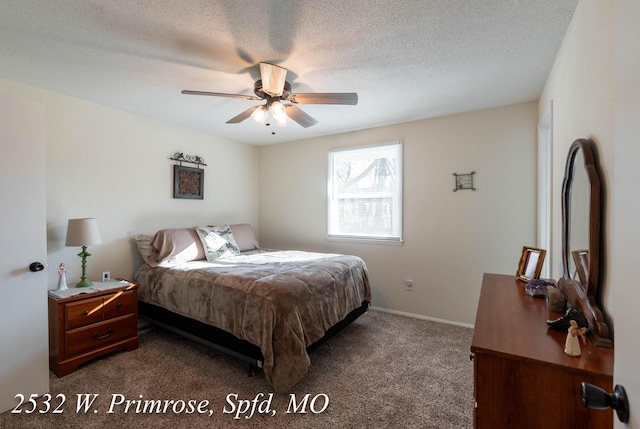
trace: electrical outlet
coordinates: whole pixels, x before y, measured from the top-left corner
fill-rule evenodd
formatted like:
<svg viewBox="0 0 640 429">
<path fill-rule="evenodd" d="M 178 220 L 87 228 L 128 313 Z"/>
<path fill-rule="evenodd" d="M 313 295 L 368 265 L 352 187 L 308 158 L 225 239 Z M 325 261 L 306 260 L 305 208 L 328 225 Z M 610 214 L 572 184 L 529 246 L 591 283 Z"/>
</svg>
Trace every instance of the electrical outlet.
<svg viewBox="0 0 640 429">
<path fill-rule="evenodd" d="M 109 281 L 110 279 L 110 272 L 108 271 L 102 273 L 102 281 Z"/>
<path fill-rule="evenodd" d="M 405 289 L 408 291 L 412 291 L 413 289 L 413 284 L 412 280 L 408 279 L 405 282 Z"/>
</svg>

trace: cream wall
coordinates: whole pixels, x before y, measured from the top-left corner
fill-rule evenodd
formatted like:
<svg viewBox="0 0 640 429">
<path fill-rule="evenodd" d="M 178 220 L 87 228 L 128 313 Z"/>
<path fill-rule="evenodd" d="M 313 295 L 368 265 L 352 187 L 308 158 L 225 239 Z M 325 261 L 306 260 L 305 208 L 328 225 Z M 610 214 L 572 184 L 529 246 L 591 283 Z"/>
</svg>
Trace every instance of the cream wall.
<svg viewBox="0 0 640 429">
<path fill-rule="evenodd" d="M 613 153 L 614 149 L 614 84 L 613 61 L 614 57 L 613 18 L 613 3 L 608 1 L 580 1 L 539 101 L 539 114 L 541 119 L 547 106 L 553 100 L 552 156 L 553 170 L 552 188 L 553 192 L 552 230 L 553 262 L 552 277 L 557 278 L 562 277 L 561 193 L 566 159 L 569 147 L 573 141 L 579 138 L 592 138 L 597 145 L 602 173 L 601 177 L 603 209 L 602 215 L 603 235 L 601 255 L 601 280 L 604 302 L 610 316 L 614 305 L 610 297 L 610 272 L 613 223 L 612 222 L 614 191 L 612 179 L 614 160 Z"/>
<path fill-rule="evenodd" d="M 296 142 L 260 147 L 260 245 L 276 248 L 297 248 L 355 254 L 362 257 L 369 266 L 373 289 L 373 305 L 397 311 L 468 324 L 473 324 L 483 272 L 515 273 L 523 245 L 536 245 L 536 146 L 537 102 L 522 104 Z M 398 246 L 328 241 L 326 237 L 327 151 L 331 149 L 398 141 L 404 141 L 404 246 Z M 477 191 L 454 191 L 454 173 L 467 173 L 476 170 L 475 181 Z M 405 291 L 405 279 L 413 279 L 414 291 Z"/>
<path fill-rule="evenodd" d="M 625 387 L 630 403 L 630 421 L 627 426 L 614 418 L 615 427 L 640 428 L 640 378 L 637 368 L 637 357 L 640 353 L 637 312 L 640 293 L 637 282 L 637 268 L 640 255 L 638 244 L 640 237 L 640 201 L 638 197 L 637 172 L 640 155 L 640 85 L 638 79 L 640 72 L 640 54 L 637 47 L 639 37 L 640 3 L 634 0 L 601 1 L 581 0 L 577 8 L 540 100 L 541 113 L 544 105 L 553 99 L 554 109 L 553 143 L 554 147 L 554 199 L 559 201 L 564 163 L 568 146 L 574 138 L 589 137 L 595 140 L 599 148 L 605 194 L 603 211 L 602 276 L 603 300 L 606 311 L 613 322 L 615 351 L 614 382 Z M 554 230 L 560 231 L 561 220 L 560 207 L 554 209 Z M 554 249 L 560 250 L 561 237 L 553 235 Z M 554 265 L 558 267 L 556 276 L 561 275 L 559 259 Z"/>
<path fill-rule="evenodd" d="M 0 79 L 0 91 L 43 102 L 45 111 L 48 264 L 49 288 L 57 286 L 57 265 L 65 262 L 69 284 L 77 282 L 81 274 L 79 248 L 64 247 L 67 219 L 79 217 L 97 217 L 103 243 L 87 249 L 92 255 L 88 260 L 88 278 L 99 280 L 102 272 L 110 270 L 112 277 L 130 277 L 141 260 L 130 237 L 138 233 L 152 233 L 161 228 L 185 227 L 203 224 L 248 222 L 257 226 L 258 218 L 257 180 L 258 151 L 256 147 L 190 131 L 141 116 L 67 96 Z M 205 169 L 204 200 L 172 199 L 173 162 L 168 159 L 176 151 L 202 156 L 208 165 Z"/>
</svg>

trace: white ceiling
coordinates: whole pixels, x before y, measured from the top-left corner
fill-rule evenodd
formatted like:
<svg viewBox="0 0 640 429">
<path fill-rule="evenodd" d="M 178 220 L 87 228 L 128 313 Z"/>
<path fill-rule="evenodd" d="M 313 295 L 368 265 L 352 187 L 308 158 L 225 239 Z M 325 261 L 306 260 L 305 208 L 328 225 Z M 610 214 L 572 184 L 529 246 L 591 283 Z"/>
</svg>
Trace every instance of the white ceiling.
<svg viewBox="0 0 640 429">
<path fill-rule="evenodd" d="M 5 78 L 171 122 L 185 127 L 253 144 L 267 144 L 308 138 L 534 100 L 538 98 L 572 16 L 578 0 L 279 0 L 3 0 L 0 9 L 0 77 Z M 239 99 L 184 95 L 179 92 L 184 89 L 253 95 L 253 82 L 259 78 L 258 62 L 270 62 L 287 68 L 293 92 L 358 92 L 359 102 L 357 106 L 298 105 L 320 123 L 306 130 L 293 121 L 283 128 L 267 127 L 248 120 L 236 125 L 225 122 L 258 102 Z"/>
</svg>

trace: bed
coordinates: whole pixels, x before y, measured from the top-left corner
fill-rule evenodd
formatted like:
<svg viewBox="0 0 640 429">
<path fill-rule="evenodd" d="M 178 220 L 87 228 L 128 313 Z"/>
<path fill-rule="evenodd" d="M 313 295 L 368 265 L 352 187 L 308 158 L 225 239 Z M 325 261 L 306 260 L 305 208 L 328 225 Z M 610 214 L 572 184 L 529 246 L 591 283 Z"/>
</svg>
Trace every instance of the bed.
<svg viewBox="0 0 640 429">
<path fill-rule="evenodd" d="M 139 284 L 139 313 L 154 322 L 215 345 L 262 368 L 267 381 L 278 392 L 287 392 L 304 376 L 310 364 L 309 352 L 367 310 L 371 297 L 367 268 L 363 260 L 357 256 L 287 250 L 288 251 L 261 249 L 249 224 L 213 226 L 158 231 L 143 250 L 142 239 L 136 238 L 145 262 L 134 277 Z"/>
</svg>

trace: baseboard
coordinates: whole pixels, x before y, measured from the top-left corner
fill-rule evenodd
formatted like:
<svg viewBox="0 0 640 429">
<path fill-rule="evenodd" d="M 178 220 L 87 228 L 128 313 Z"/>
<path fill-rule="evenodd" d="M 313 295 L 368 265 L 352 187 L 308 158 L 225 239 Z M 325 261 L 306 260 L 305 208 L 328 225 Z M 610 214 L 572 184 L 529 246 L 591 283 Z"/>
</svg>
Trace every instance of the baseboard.
<svg viewBox="0 0 640 429">
<path fill-rule="evenodd" d="M 464 327 L 470 328 L 474 328 L 474 324 L 470 324 L 452 321 L 444 319 L 435 318 L 411 313 L 393 310 L 388 309 L 374 306 L 371 306 L 370 309 L 378 311 L 410 317 L 420 319 L 427 320 L 435 322 L 442 323 Z"/>
</svg>

